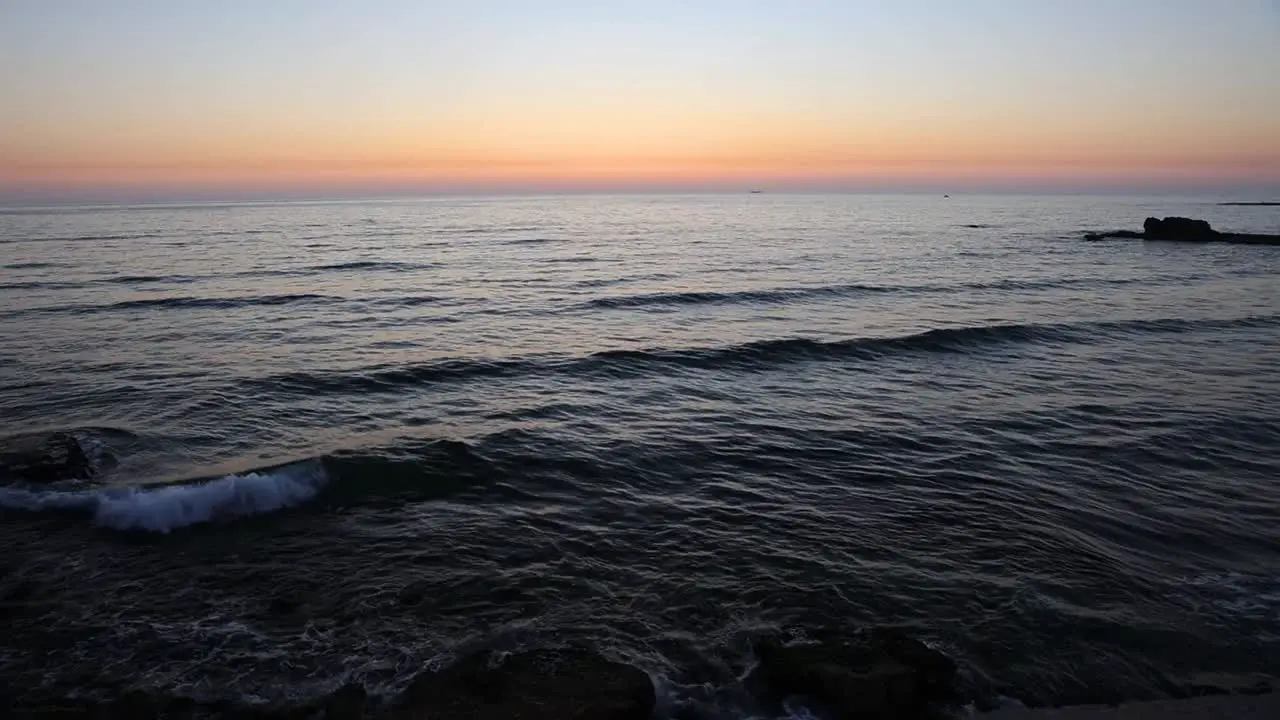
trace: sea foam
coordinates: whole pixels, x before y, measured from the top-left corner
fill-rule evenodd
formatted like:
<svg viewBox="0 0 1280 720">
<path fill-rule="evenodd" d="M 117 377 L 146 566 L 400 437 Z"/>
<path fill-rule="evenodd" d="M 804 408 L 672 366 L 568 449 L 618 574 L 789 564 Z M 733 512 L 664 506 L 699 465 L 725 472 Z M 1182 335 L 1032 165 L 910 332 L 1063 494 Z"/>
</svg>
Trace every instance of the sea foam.
<svg viewBox="0 0 1280 720">
<path fill-rule="evenodd" d="M 203 482 L 147 487 L 108 488 L 85 491 L 40 491 L 18 488 L 0 488 L 0 508 L 30 511 L 90 511 L 96 524 L 118 530 L 138 530 L 167 533 L 179 528 L 212 521 L 267 513 L 301 504 L 315 497 L 329 480 L 320 462 L 308 462 L 284 467 L 270 472 L 231 475 Z"/>
</svg>

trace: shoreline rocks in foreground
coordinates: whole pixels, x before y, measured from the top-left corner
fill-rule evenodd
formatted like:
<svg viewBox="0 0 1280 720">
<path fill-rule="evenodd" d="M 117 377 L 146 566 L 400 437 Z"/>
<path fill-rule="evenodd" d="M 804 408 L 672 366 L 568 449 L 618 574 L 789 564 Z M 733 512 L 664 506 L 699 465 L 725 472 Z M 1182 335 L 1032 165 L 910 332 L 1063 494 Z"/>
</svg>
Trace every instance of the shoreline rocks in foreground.
<svg viewBox="0 0 1280 720">
<path fill-rule="evenodd" d="M 1113 706 L 1092 705 L 1055 708 L 1004 708 L 982 715 L 975 716 L 975 720 L 1273 720 L 1280 717 L 1280 694 L 1261 694 L 1257 695 L 1218 695 L 1178 699 L 1125 703 Z"/>
<path fill-rule="evenodd" d="M 1181 217 L 1170 217 L 1162 218 L 1148 217 L 1144 222 L 1142 232 L 1123 230 L 1087 233 L 1085 239 L 1091 241 L 1111 239 L 1138 239 L 1150 241 L 1200 243 L 1224 243 L 1239 244 L 1280 245 L 1280 235 L 1237 233 L 1224 233 L 1213 229 L 1207 221 Z"/>
<path fill-rule="evenodd" d="M 834 640 L 816 643 L 784 644 L 771 640 L 756 643 L 758 665 L 747 679 L 748 684 L 762 700 L 778 708 L 788 697 L 801 697 L 834 720 L 921 720 L 945 717 L 945 709 L 958 703 L 960 696 L 957 687 L 958 666 L 951 658 L 897 629 L 873 629 L 854 640 Z"/>
<path fill-rule="evenodd" d="M 70 701 L 15 708 L 18 717 L 104 717 L 145 720 L 173 717 L 229 717 L 277 720 L 385 718 L 399 720 L 651 720 L 659 703 L 654 682 L 645 670 L 606 657 L 588 648 L 569 647 L 505 653 L 482 651 L 467 654 L 441 668 L 419 671 L 399 698 L 384 706 L 370 699 L 362 685 L 351 683 L 314 702 L 293 706 L 240 705 L 226 702 L 205 703 L 144 689 L 129 690 L 114 700 L 99 703 Z M 892 629 L 876 629 L 850 637 L 836 631 L 815 641 L 787 642 L 770 635 L 754 642 L 758 662 L 742 683 L 754 702 L 778 715 L 796 701 L 832 720 L 923 720 L 946 717 L 945 710 L 958 704 L 956 662 L 903 632 Z"/>
<path fill-rule="evenodd" d="M 357 720 L 368 718 L 395 720 L 651 720 L 659 703 L 654 682 L 641 668 L 605 657 L 592 649 L 573 647 L 502 653 L 476 651 L 438 669 L 423 669 L 410 682 L 403 694 L 388 706 L 375 700 L 356 682 L 309 703 L 286 706 L 245 705 L 225 702 L 206 703 L 144 689 L 133 689 L 108 702 L 69 701 L 16 705 L 0 694 L 0 701 L 15 718 L 120 718 L 124 720 L 159 720 L 163 718 L 253 718 L 257 720 Z M 799 704 L 828 720 L 940 720 L 968 712 L 961 707 L 975 699 L 962 692 L 958 665 L 951 658 L 897 628 L 879 628 L 850 635 L 836 630 L 797 643 L 770 635 L 753 642 L 757 662 L 741 684 L 766 717 L 777 717 Z M 1249 687 L 1254 694 L 1232 694 L 1105 706 L 1050 708 L 1001 707 L 986 714 L 964 715 L 1002 720 L 1065 720 L 1233 717 L 1242 720 L 1279 717 L 1280 695 L 1265 694 L 1271 687 Z"/>
<path fill-rule="evenodd" d="M 609 660 L 589 650 L 572 648 L 561 650 L 541 650 L 510 655 L 495 662 L 488 652 L 471 655 L 438 671 L 424 671 L 411 682 L 399 706 L 388 715 L 401 720 L 441 720 L 453 718 L 483 720 L 647 720 L 652 716 L 656 701 L 654 686 L 647 673 L 633 666 Z"/>
</svg>

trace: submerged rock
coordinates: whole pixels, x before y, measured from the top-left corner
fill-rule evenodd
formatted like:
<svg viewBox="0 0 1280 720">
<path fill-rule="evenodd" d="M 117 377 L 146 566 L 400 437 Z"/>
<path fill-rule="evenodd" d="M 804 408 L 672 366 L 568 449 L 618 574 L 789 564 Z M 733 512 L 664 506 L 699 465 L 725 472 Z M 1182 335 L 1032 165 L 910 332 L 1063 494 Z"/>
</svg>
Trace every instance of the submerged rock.
<svg viewBox="0 0 1280 720">
<path fill-rule="evenodd" d="M 72 433 L 54 432 L 53 433 L 13 436 L 0 440 L 0 480 L 13 480 L 32 483 L 48 483 L 63 480 L 92 478 L 96 473 L 94 465 L 77 438 Z"/>
<path fill-rule="evenodd" d="M 412 681 L 393 717 L 423 720 L 649 720 L 656 702 L 653 684 L 646 673 L 632 666 L 608 660 L 591 651 L 582 649 L 536 651 L 512 655 L 493 663 L 488 653 L 471 655 L 439 671 L 424 671 Z"/>
<path fill-rule="evenodd" d="M 950 658 L 902 632 L 894 629 L 873 630 L 858 639 L 787 645 L 771 639 L 757 643 L 758 665 L 749 679 L 764 700 L 777 704 L 790 697 L 800 696 L 807 699 L 835 718 L 842 720 L 909 720 L 939 717 L 944 707 L 956 699 L 957 666 Z"/>
</svg>

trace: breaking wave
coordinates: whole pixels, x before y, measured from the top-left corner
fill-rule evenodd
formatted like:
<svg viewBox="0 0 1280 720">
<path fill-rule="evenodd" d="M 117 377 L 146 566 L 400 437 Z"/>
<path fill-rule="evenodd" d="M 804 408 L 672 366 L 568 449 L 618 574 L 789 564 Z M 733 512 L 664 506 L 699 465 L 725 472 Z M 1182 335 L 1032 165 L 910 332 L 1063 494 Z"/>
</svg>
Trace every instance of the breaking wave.
<svg viewBox="0 0 1280 720">
<path fill-rule="evenodd" d="M 328 475 L 319 461 L 308 461 L 267 472 L 257 472 L 192 483 L 147 487 L 108 488 L 80 491 L 35 490 L 11 487 L 0 488 L 0 508 L 32 512 L 67 511 L 92 514 L 94 524 L 111 529 L 168 533 L 187 526 L 267 513 L 301 504 L 315 497 L 328 482 Z"/>
</svg>

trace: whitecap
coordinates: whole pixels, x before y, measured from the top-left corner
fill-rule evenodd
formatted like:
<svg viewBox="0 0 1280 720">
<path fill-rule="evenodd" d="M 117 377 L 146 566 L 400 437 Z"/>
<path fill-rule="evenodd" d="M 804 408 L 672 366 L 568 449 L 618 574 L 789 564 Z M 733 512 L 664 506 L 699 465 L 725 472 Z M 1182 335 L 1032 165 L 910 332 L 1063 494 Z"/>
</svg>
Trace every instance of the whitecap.
<svg viewBox="0 0 1280 720">
<path fill-rule="evenodd" d="M 42 491 L 20 488 L 0 488 L 0 508 L 37 512 L 44 511 L 81 511 L 92 513 L 94 524 L 118 530 L 137 530 L 167 533 L 179 528 L 212 521 L 267 513 L 301 504 L 315 497 L 328 481 L 327 475 L 318 461 L 283 467 L 270 472 L 233 475 L 195 483 L 142 487 L 110 488 L 81 491 Z"/>
</svg>

